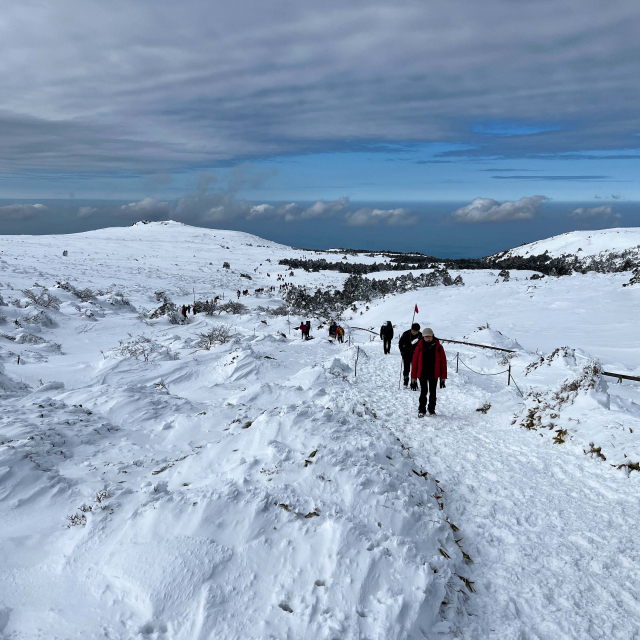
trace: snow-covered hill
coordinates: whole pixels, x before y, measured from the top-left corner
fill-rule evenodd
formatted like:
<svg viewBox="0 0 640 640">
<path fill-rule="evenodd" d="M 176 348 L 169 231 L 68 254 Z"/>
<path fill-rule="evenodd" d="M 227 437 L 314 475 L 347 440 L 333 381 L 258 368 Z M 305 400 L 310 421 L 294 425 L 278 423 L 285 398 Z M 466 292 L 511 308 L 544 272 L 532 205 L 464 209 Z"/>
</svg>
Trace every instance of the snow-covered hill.
<svg viewBox="0 0 640 640">
<path fill-rule="evenodd" d="M 0 236 L 0 639 L 279 639 L 633 638 L 640 618 L 636 518 L 640 505 L 640 393 L 636 384 L 606 384 L 598 359 L 617 372 L 640 374 L 640 339 L 635 322 L 640 286 L 623 287 L 629 274 L 584 274 L 530 281 L 531 272 L 515 271 L 508 280 L 489 270 L 461 271 L 466 286 L 436 286 L 360 303 L 344 311 L 347 344 L 327 340 L 325 319 L 311 318 L 313 340 L 303 342 L 295 328 L 305 316 L 274 315 L 285 283 L 324 289 L 341 288 L 348 275 L 334 271 L 306 272 L 277 264 L 283 257 L 345 258 L 334 253 L 300 251 L 238 232 L 203 229 L 168 222 L 60 236 Z M 437 418 L 418 420 L 415 394 L 399 388 L 397 347 L 388 357 L 372 335 L 386 319 L 404 331 L 417 304 L 417 320 L 434 328 L 437 336 L 517 349 L 513 356 L 446 343 L 450 378 L 439 394 Z M 240 288 L 242 309 L 189 314 L 186 323 L 172 324 L 170 315 L 151 314 L 165 300 L 180 305 L 216 298 L 235 301 Z M 211 345 L 202 338 L 216 328 L 228 337 Z M 382 263 L 386 257 L 357 255 L 345 260 Z M 518 388 L 506 384 L 509 363 Z M 377 272 L 370 277 L 382 280 L 398 272 Z"/>
<path fill-rule="evenodd" d="M 573 270 L 582 270 L 606 272 L 627 271 L 640 267 L 640 228 L 617 228 L 594 231 L 575 231 L 525 245 L 490 256 L 487 261 L 506 267 L 524 267 L 535 268 L 549 262 L 560 273 Z"/>
<path fill-rule="evenodd" d="M 600 255 L 604 253 L 619 253 L 629 250 L 640 252 L 640 228 L 615 228 L 593 231 L 574 231 L 520 246 L 502 253 L 506 257 L 512 257 L 517 256 L 524 257 L 540 255 L 547 253 L 552 257 L 559 257 L 569 255 L 579 256 L 583 258 Z"/>
</svg>

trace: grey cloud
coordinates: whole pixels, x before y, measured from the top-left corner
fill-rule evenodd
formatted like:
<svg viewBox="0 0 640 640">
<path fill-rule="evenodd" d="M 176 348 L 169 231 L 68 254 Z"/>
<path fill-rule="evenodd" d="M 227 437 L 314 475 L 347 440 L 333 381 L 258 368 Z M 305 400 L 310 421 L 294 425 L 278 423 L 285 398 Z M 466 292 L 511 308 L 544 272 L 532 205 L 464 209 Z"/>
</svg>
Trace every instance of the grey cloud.
<svg viewBox="0 0 640 640">
<path fill-rule="evenodd" d="M 455 0 L 445 3 L 391 3 L 385 0 L 357 3 L 340 2 L 279 4 L 222 0 L 213 12 L 208 2 L 116 3 L 36 0 L 28 3 L 7 3 L 0 26 L 0 46 L 8 63 L 1 67 L 0 168 L 99 171 L 132 170 L 151 174 L 232 164 L 248 158 L 347 149 L 382 149 L 381 143 L 400 140 L 409 145 L 428 141 L 476 144 L 476 149 L 455 155 L 525 155 L 637 148 L 640 61 L 636 44 L 640 21 L 636 0 L 603 3 L 599 0 L 582 0 L 578 13 L 573 3 Z M 471 130 L 475 122 L 508 119 L 542 129 L 569 122 L 562 130 L 512 138 L 489 138 Z M 540 113 L 553 115 L 540 123 Z"/>
<path fill-rule="evenodd" d="M 170 184 L 173 180 L 172 175 L 165 173 L 158 173 L 153 176 L 152 181 L 155 185 L 164 186 Z"/>
<path fill-rule="evenodd" d="M 501 203 L 489 198 L 475 198 L 472 203 L 453 212 L 452 216 L 455 221 L 466 223 L 476 223 L 523 220 L 531 219 L 535 216 L 542 202 L 550 199 L 545 196 L 536 195 L 529 197 L 524 197 L 517 201 L 505 201 Z"/>
<path fill-rule="evenodd" d="M 214 174 L 200 172 L 198 175 L 197 184 L 197 191 L 202 194 L 206 193 L 210 185 L 214 183 L 217 179 Z"/>
<path fill-rule="evenodd" d="M 43 215 L 52 212 L 49 208 L 42 204 L 11 204 L 13 205 L 0 206 L 0 220 L 28 220 L 40 217 Z"/>
<path fill-rule="evenodd" d="M 582 220 L 598 218 L 609 219 L 621 219 L 621 215 L 615 212 L 611 206 L 605 206 L 590 208 L 578 208 L 572 211 L 569 215 L 578 220 Z"/>
<path fill-rule="evenodd" d="M 354 212 L 346 214 L 346 220 L 348 225 L 353 226 L 375 226 L 380 222 L 392 226 L 401 226 L 415 224 L 417 221 L 417 217 L 409 209 L 401 208 L 386 210 L 378 209 L 362 208 Z"/>
</svg>

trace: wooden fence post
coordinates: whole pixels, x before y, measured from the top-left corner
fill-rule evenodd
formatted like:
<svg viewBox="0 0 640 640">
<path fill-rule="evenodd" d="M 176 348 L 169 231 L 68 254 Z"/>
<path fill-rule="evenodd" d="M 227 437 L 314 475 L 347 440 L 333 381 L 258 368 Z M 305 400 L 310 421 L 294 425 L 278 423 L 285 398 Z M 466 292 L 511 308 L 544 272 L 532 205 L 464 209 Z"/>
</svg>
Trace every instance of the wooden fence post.
<svg viewBox="0 0 640 640">
<path fill-rule="evenodd" d="M 511 379 L 511 364 L 509 364 L 508 371 L 508 386 L 510 385 Z"/>
</svg>

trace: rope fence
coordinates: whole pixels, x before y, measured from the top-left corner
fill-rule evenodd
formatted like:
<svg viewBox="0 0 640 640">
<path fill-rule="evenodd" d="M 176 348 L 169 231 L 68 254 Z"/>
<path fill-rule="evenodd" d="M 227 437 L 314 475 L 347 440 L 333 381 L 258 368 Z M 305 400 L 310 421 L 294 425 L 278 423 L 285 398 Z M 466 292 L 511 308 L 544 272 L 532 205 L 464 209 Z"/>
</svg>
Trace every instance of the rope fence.
<svg viewBox="0 0 640 640">
<path fill-rule="evenodd" d="M 477 371 L 473 369 L 464 362 L 459 356 L 459 351 L 456 355 L 456 373 L 460 372 L 459 371 L 459 363 L 461 363 L 468 369 L 477 375 L 490 376 L 500 375 L 508 372 L 508 387 L 513 382 L 516 388 L 522 397 L 524 397 L 524 395 L 517 384 L 515 379 L 512 375 L 511 369 L 511 365 L 509 364 L 508 368 L 504 370 L 499 372 L 489 373 L 484 373 Z M 478 345 L 472 345 L 475 346 L 480 346 Z"/>
</svg>

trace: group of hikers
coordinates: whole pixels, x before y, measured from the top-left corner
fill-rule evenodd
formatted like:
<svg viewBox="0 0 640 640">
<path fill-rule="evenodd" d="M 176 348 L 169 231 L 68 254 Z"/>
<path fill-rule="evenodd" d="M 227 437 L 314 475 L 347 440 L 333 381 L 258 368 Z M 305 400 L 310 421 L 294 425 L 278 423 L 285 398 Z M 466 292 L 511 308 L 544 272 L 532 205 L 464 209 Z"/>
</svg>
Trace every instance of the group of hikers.
<svg viewBox="0 0 640 640">
<path fill-rule="evenodd" d="M 188 314 L 195 315 L 200 312 L 205 311 L 218 304 L 219 299 L 218 295 L 216 297 L 210 300 L 200 301 L 194 302 L 194 304 L 182 305 L 181 309 L 181 313 L 182 317 L 186 319 Z"/>
<path fill-rule="evenodd" d="M 445 351 L 431 328 L 426 328 L 421 331 L 419 323 L 413 323 L 410 329 L 401 334 L 398 345 L 402 356 L 404 387 L 408 386 L 411 378 L 410 389 L 414 391 L 418 391 L 418 380 L 420 384 L 420 392 L 418 413 L 419 417 L 424 417 L 427 411 L 431 415 L 435 415 L 438 381 L 441 389 L 446 387 L 445 382 L 447 378 L 447 364 Z M 392 336 L 393 329 L 389 321 L 383 328 L 390 327 Z"/>
<path fill-rule="evenodd" d="M 445 351 L 440 342 L 435 336 L 433 330 L 429 328 L 422 330 L 418 323 L 413 323 L 409 329 L 401 334 L 398 344 L 402 359 L 402 374 L 404 385 L 414 391 L 420 390 L 418 416 L 422 418 L 427 414 L 435 415 L 437 396 L 437 388 L 443 389 L 446 385 L 447 373 L 447 363 Z M 383 342 L 383 349 L 385 354 L 390 354 L 394 331 L 391 320 L 387 322 L 380 327 L 380 337 Z M 344 343 L 344 329 L 332 319 L 329 326 L 329 339 Z M 300 328 L 302 340 L 310 340 L 311 321 L 301 321 Z"/>
<path fill-rule="evenodd" d="M 340 343 L 344 343 L 344 338 L 345 332 L 343 327 L 339 325 L 333 320 L 331 320 L 328 333 L 330 340 L 336 340 Z M 303 340 L 307 340 L 311 339 L 310 333 L 311 327 L 311 323 L 308 319 L 307 321 L 301 321 L 300 327 L 296 327 L 301 331 L 301 337 Z"/>
<path fill-rule="evenodd" d="M 426 328 L 421 331 L 419 323 L 413 323 L 410 329 L 401 334 L 398 344 L 402 359 L 402 373 L 405 387 L 409 387 L 414 391 L 418 391 L 418 380 L 420 384 L 420 391 L 418 415 L 423 418 L 427 412 L 431 415 L 435 415 L 437 395 L 438 379 L 440 388 L 445 388 L 447 376 L 447 365 L 445 351 L 431 328 Z M 388 321 L 380 328 L 380 337 L 383 341 L 384 354 L 389 354 L 394 333 L 392 322 Z"/>
</svg>

